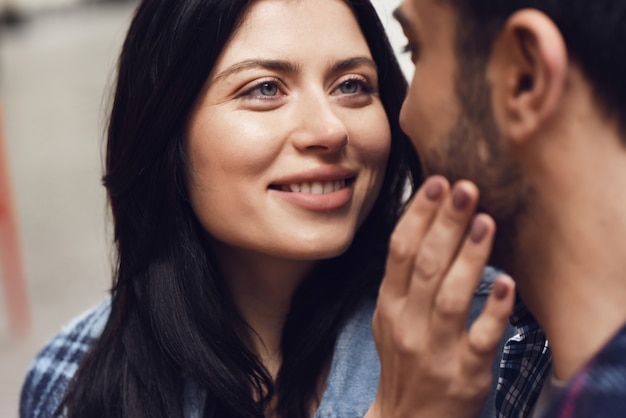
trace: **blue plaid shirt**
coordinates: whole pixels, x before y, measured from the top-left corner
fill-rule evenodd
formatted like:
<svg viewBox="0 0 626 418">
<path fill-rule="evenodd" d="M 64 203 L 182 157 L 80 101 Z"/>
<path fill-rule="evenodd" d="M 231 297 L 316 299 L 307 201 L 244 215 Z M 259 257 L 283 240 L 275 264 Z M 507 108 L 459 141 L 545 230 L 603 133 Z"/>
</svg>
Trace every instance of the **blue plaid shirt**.
<svg viewBox="0 0 626 418">
<path fill-rule="evenodd" d="M 579 372 L 570 380 L 563 394 L 551 401 L 543 415 L 544 418 L 584 418 L 599 417 L 603 418 L 626 417 L 626 324 L 611 341 Z M 551 368 L 551 352 L 545 335 L 535 320 L 522 304 L 518 302 L 511 322 L 518 327 L 519 334 L 508 341 L 503 354 L 496 398 L 496 407 L 499 418 L 524 418 L 529 417 Z"/>
<path fill-rule="evenodd" d="M 341 332 L 337 341 L 325 392 L 313 418 L 355 418 L 364 416 L 376 394 L 380 368 L 371 329 L 372 316 L 375 308 L 375 301 L 371 301 L 355 312 Z M 103 331 L 111 309 L 109 299 L 99 306 L 83 315 L 64 328 L 39 354 L 31 366 L 23 386 L 20 403 L 20 418 L 51 418 L 63 399 L 66 390 L 82 359 Z M 183 417 L 188 418 L 202 418 L 206 393 L 192 381 L 186 381 L 183 390 Z"/>
<path fill-rule="evenodd" d="M 551 368 L 551 353 L 546 336 L 541 328 L 522 302 L 518 300 L 510 323 L 518 328 L 518 334 L 507 341 L 502 357 L 496 397 L 496 408 L 499 418 L 524 418 L 529 417 Z"/>
<path fill-rule="evenodd" d="M 20 417 L 53 417 L 55 411 L 62 401 L 66 388 L 76 371 L 81 360 L 97 338 L 101 335 L 109 316 L 110 310 L 110 298 L 94 309 L 77 318 L 68 325 L 38 354 L 37 358 L 30 368 L 23 386 L 20 403 Z"/>
</svg>

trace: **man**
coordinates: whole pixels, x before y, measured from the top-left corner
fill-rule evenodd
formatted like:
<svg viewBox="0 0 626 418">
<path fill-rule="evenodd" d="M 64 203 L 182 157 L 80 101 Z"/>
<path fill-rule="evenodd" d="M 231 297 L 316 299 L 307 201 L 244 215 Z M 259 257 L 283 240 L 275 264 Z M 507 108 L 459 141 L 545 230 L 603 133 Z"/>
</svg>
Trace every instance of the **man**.
<svg viewBox="0 0 626 418">
<path fill-rule="evenodd" d="M 488 231 L 491 217 L 497 226 L 491 263 L 513 275 L 520 297 L 546 333 L 550 348 L 531 315 L 519 310 L 514 316 L 521 331 L 505 352 L 498 404 L 500 417 L 614 417 L 626 415 L 626 155 L 626 2 L 622 0 L 405 0 L 395 14 L 408 39 L 415 72 L 401 116 L 403 129 L 411 136 L 427 174 L 440 174 L 455 184 L 451 193 L 443 181 L 444 194 L 437 209 L 417 210 L 415 201 L 394 235 L 374 328 L 383 367 L 387 369 L 388 396 L 377 399 L 372 416 L 389 411 L 426 410 L 421 416 L 436 416 L 437 394 L 422 397 L 436 406 L 423 407 L 416 401 L 411 403 L 405 389 L 419 376 L 435 380 L 453 402 L 444 416 L 472 416 L 479 391 L 460 393 L 458 381 L 472 387 L 471 372 L 461 366 L 457 376 L 437 374 L 437 367 L 419 360 L 419 356 L 441 361 L 433 349 L 396 335 L 412 334 L 408 327 L 403 328 L 399 294 L 420 293 L 429 309 L 413 310 L 416 323 L 432 317 L 457 318 L 464 310 L 445 309 L 456 299 L 464 306 L 468 290 L 450 285 L 463 256 L 469 238 L 457 233 L 446 234 L 431 232 L 448 224 L 448 232 L 468 224 L 472 235 L 478 218 L 450 216 L 447 207 L 458 189 L 465 190 L 464 205 L 476 204 Z M 431 329 L 430 345 L 443 345 L 453 362 L 467 365 L 466 354 L 491 351 L 508 301 L 509 283 L 502 278 L 499 287 L 506 295 L 487 307 L 480 326 L 450 342 Z M 412 260 L 404 271 L 393 270 L 398 258 Z M 450 256 L 432 256 L 437 248 L 457 248 Z M 459 179 L 470 179 L 478 188 L 479 194 Z M 473 373 L 484 377 L 480 367 L 475 359 Z"/>
</svg>

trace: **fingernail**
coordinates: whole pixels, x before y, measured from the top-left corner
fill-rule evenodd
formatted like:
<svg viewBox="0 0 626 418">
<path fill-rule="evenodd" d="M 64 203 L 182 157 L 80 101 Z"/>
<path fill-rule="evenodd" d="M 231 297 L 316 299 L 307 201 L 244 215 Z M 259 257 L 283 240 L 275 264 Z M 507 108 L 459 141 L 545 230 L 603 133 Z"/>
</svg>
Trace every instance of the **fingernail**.
<svg viewBox="0 0 626 418">
<path fill-rule="evenodd" d="M 478 244 L 486 237 L 488 230 L 486 222 L 482 219 L 476 215 L 472 222 L 470 233 L 470 238 L 474 243 Z"/>
<path fill-rule="evenodd" d="M 469 204 L 470 198 L 467 192 L 463 189 L 459 187 L 456 187 L 453 192 L 452 199 L 453 204 L 456 209 L 461 211 L 465 209 Z"/>
<path fill-rule="evenodd" d="M 502 300 L 505 299 L 508 294 L 509 289 L 508 288 L 505 284 L 500 281 L 496 280 L 494 284 L 493 291 L 495 296 L 498 300 Z"/>
<path fill-rule="evenodd" d="M 432 201 L 437 201 L 441 196 L 443 192 L 443 185 L 439 179 L 431 179 L 426 187 L 425 193 L 427 198 Z"/>
</svg>

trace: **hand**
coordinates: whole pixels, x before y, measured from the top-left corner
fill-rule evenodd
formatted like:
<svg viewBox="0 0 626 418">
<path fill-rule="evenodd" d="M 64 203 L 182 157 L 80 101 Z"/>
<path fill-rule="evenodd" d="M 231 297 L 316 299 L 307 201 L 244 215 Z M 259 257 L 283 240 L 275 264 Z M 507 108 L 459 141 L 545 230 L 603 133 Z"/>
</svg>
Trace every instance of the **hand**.
<svg viewBox="0 0 626 418">
<path fill-rule="evenodd" d="M 381 363 L 381 373 L 377 397 L 365 418 L 416 417 L 420 418 L 473 417 L 478 415 L 491 386 L 494 355 L 503 334 L 514 303 L 514 284 L 511 278 L 503 275 L 497 278 L 484 310 L 467 332 L 465 328 L 469 309 L 491 249 L 495 228 L 494 219 L 484 214 L 474 215 L 478 199 L 478 190 L 474 184 L 467 181 L 457 182 L 452 189 L 445 178 L 437 176 L 428 179 L 416 195 L 392 234 L 384 279 L 380 289 L 377 307 L 373 321 L 373 332 Z"/>
</svg>

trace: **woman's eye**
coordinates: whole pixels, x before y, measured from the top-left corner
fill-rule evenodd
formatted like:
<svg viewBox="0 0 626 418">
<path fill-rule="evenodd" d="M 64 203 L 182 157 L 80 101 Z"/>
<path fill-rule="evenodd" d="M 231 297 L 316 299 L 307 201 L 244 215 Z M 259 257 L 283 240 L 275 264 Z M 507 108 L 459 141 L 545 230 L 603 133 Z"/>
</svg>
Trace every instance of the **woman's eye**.
<svg viewBox="0 0 626 418">
<path fill-rule="evenodd" d="M 277 95 L 279 91 L 278 87 L 275 83 L 271 82 L 263 82 L 252 89 L 247 93 L 251 95 L 270 97 L 273 97 Z"/>
<path fill-rule="evenodd" d="M 276 96 L 278 93 L 278 87 L 277 85 L 273 83 L 265 82 L 258 86 L 258 91 L 261 95 L 266 96 Z"/>
<path fill-rule="evenodd" d="M 345 94 L 354 94 L 358 92 L 360 87 L 359 83 L 357 81 L 353 80 L 349 80 L 342 83 L 341 82 L 340 88 L 341 92 Z"/>
<path fill-rule="evenodd" d="M 342 81 L 339 85 L 337 89 L 340 94 L 347 95 L 368 94 L 374 91 L 366 80 L 358 79 L 355 78 Z"/>
<path fill-rule="evenodd" d="M 240 95 L 243 97 L 247 97 L 263 99 L 276 97 L 280 94 L 281 90 L 279 82 L 275 81 L 264 81 L 255 85 L 247 90 Z"/>
</svg>

